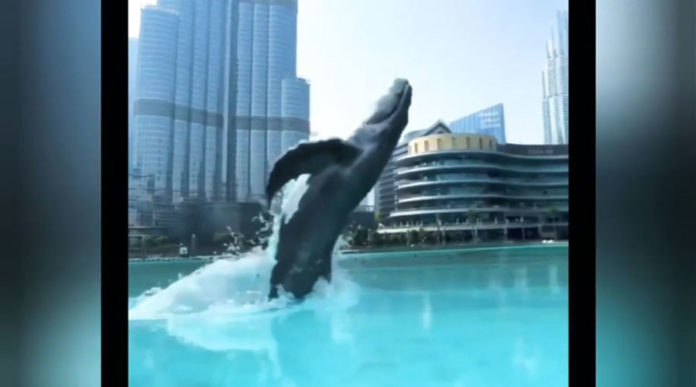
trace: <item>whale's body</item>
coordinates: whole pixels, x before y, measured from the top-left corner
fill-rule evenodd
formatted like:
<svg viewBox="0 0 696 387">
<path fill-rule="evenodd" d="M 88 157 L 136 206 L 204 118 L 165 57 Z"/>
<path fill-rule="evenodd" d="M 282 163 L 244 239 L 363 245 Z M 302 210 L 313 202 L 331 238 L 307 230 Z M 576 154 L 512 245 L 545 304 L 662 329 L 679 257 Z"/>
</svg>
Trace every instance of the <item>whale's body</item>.
<svg viewBox="0 0 696 387">
<path fill-rule="evenodd" d="M 269 202 L 288 181 L 309 173 L 308 186 L 301 198 L 297 209 L 290 217 L 281 219 L 276 254 L 276 263 L 272 271 L 270 298 L 277 298 L 279 286 L 299 300 L 311 292 L 317 280 L 321 277 L 331 281 L 331 257 L 334 246 L 351 213 L 374 185 L 385 167 L 408 121 L 408 111 L 411 101 L 411 87 L 406 80 L 397 80 L 387 95 L 379 101 L 377 111 L 347 140 L 336 139 L 302 144 L 284 154 L 275 164 L 267 185 L 267 195 Z"/>
</svg>

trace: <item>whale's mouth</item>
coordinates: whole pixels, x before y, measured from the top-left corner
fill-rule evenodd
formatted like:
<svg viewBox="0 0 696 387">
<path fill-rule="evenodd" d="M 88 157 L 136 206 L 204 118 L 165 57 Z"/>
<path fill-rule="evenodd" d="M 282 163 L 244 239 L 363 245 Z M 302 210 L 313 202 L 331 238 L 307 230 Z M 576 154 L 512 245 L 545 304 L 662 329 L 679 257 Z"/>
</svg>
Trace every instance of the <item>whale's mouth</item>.
<svg viewBox="0 0 696 387">
<path fill-rule="evenodd" d="M 397 79 L 391 87 L 388 93 L 377 102 L 377 107 L 375 112 L 369 119 L 365 121 L 365 124 L 376 124 L 390 119 L 406 108 L 407 102 L 411 94 L 411 87 L 407 80 L 403 79 Z"/>
</svg>

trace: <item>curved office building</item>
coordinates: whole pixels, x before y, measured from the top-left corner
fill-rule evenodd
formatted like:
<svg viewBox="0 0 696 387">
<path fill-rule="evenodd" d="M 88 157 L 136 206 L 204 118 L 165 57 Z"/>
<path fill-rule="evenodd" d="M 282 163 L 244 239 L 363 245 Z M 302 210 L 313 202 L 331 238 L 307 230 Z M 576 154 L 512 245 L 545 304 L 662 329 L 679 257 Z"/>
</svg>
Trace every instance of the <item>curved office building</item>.
<svg viewBox="0 0 696 387">
<path fill-rule="evenodd" d="M 553 235 L 563 238 L 567 234 L 568 211 L 568 154 L 566 145 L 537 145 L 497 144 L 494 137 L 484 135 L 441 133 L 415 138 L 408 143 L 407 152 L 394 160 L 394 171 L 396 210 L 390 213 L 379 233 L 402 234 L 415 229 L 442 233 L 447 238 L 460 240 L 479 239 L 531 239 Z"/>
<path fill-rule="evenodd" d="M 415 130 L 403 133 L 401 138 L 396 146 L 375 187 L 375 213 L 379 219 L 385 219 L 396 209 L 396 205 L 394 173 L 394 161 L 407 153 L 408 145 L 411 140 L 415 138 L 438 133 L 450 133 L 449 129 L 443 122 L 439 121 L 430 127 L 425 129 Z"/>
</svg>

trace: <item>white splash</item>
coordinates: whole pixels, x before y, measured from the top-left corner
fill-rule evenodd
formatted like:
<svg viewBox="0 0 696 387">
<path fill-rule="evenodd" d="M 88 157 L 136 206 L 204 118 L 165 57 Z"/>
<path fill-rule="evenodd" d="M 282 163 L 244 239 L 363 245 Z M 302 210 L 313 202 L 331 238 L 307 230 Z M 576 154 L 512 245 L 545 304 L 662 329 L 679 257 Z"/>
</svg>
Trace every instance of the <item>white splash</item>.
<svg viewBox="0 0 696 387">
<path fill-rule="evenodd" d="M 129 320 L 167 320 L 172 333 L 178 337 L 186 336 L 179 327 L 190 319 L 210 322 L 209 327 L 221 318 L 229 323 L 231 319 L 240 319 L 239 324 L 247 324 L 252 316 L 269 312 L 276 314 L 283 310 L 298 310 L 297 306 L 287 306 L 292 304 L 290 296 L 281 292 L 278 298 L 270 301 L 266 299 L 270 289 L 270 274 L 275 262 L 275 256 L 281 219 L 291 217 L 297 209 L 299 202 L 307 188 L 308 175 L 302 175 L 297 179 L 288 183 L 283 189 L 282 202 L 272 206 L 273 222 L 273 231 L 266 249 L 257 248 L 236 258 L 228 259 L 219 259 L 200 268 L 193 273 L 182 277 L 163 289 L 153 288 L 137 298 L 129 311 Z M 314 291 L 302 304 L 301 308 L 316 308 L 323 311 L 331 310 L 336 307 L 345 309 L 355 304 L 357 300 L 357 287 L 340 268 L 332 262 L 333 270 L 331 283 L 321 280 L 315 284 Z M 188 339 L 205 347 L 225 346 L 221 340 L 206 340 L 206 336 L 200 336 L 200 331 L 184 330 L 192 334 Z"/>
<path fill-rule="evenodd" d="M 283 196 L 281 211 L 285 217 L 285 223 L 287 224 L 297 210 L 301 200 L 308 187 L 307 182 L 310 176 L 309 174 L 303 174 L 294 180 L 293 184 L 289 188 L 287 184 L 286 187 L 283 191 L 282 198 Z"/>
<path fill-rule="evenodd" d="M 275 262 L 264 252 L 258 249 L 244 255 L 242 259 L 219 259 L 174 282 L 164 289 L 154 289 L 143 295 L 129 311 L 129 319 L 163 319 L 173 315 L 200 312 L 222 303 L 232 302 L 239 307 L 253 305 L 264 299 L 270 289 L 269 283 L 271 270 Z"/>
<path fill-rule="evenodd" d="M 272 325 L 273 320 L 268 313 L 233 314 L 220 308 L 197 314 L 178 316 L 168 319 L 166 327 L 168 334 L 187 344 L 214 352 L 244 351 L 256 353 L 264 356 L 271 366 L 275 378 L 281 375 L 281 371 L 276 341 L 272 333 Z"/>
</svg>

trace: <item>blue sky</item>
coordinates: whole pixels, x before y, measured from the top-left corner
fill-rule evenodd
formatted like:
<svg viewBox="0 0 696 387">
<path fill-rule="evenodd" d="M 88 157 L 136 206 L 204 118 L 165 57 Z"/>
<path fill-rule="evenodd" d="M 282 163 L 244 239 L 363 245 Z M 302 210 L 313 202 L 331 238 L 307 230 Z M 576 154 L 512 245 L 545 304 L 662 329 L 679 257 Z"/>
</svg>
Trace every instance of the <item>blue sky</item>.
<svg viewBox="0 0 696 387">
<path fill-rule="evenodd" d="M 541 143 L 543 139 L 541 107 L 541 73 L 545 60 L 544 45 L 550 34 L 556 9 L 567 9 L 567 0 L 317 0 L 300 0 L 298 15 L 298 76 L 307 78 L 311 85 L 310 117 L 312 129 L 320 137 L 347 137 L 370 113 L 376 101 L 388 88 L 395 77 L 407 77 L 413 86 L 413 99 L 407 131 L 427 127 L 439 119 L 448 122 L 485 107 L 501 102 L 505 105 L 506 133 L 508 142 L 525 143 Z M 139 25 L 139 8 L 144 4 L 153 4 L 154 0 L 129 0 L 130 14 L 129 36 L 137 36 Z"/>
</svg>

